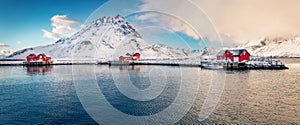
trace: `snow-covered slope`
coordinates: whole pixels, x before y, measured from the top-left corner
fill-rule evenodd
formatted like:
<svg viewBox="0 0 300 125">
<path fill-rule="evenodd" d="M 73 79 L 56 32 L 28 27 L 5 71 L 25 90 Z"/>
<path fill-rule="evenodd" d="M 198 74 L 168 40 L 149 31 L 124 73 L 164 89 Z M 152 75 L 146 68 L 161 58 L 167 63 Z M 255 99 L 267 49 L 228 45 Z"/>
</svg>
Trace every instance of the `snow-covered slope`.
<svg viewBox="0 0 300 125">
<path fill-rule="evenodd" d="M 255 42 L 250 42 L 245 45 L 240 47 L 241 48 L 245 48 L 249 51 L 251 55 L 260 56 L 283 56 L 296 57 L 300 57 L 300 37 L 294 37 L 292 38 L 265 38 Z"/>
<path fill-rule="evenodd" d="M 13 53 L 13 50 L 0 50 L 0 58 L 2 58 L 9 55 Z"/>
<path fill-rule="evenodd" d="M 154 59 L 158 59 L 156 58 L 161 57 L 163 59 L 169 58 L 174 59 L 192 58 L 196 58 L 200 56 L 204 52 L 199 50 L 181 49 L 176 49 L 166 46 L 168 45 L 162 44 L 155 44 L 151 46 L 147 46 L 142 49 L 142 54 L 147 55 L 147 58 Z"/>
<path fill-rule="evenodd" d="M 127 22 L 124 17 L 119 15 L 112 17 L 104 17 L 96 20 L 89 25 L 88 25 L 78 32 L 70 37 L 71 38 L 62 39 L 53 44 L 24 49 L 16 52 L 7 57 L 10 58 L 16 58 L 20 59 L 25 58 L 28 54 L 33 53 L 44 53 L 50 56 L 55 59 L 93 59 L 116 60 L 120 56 L 129 53 L 133 53 L 137 52 L 141 53 L 142 59 L 160 59 L 164 58 L 172 59 L 197 57 L 195 56 L 201 55 L 201 51 L 193 51 L 181 49 L 174 49 L 161 44 L 150 45 L 143 40 L 140 35 L 135 29 L 132 25 Z"/>
</svg>

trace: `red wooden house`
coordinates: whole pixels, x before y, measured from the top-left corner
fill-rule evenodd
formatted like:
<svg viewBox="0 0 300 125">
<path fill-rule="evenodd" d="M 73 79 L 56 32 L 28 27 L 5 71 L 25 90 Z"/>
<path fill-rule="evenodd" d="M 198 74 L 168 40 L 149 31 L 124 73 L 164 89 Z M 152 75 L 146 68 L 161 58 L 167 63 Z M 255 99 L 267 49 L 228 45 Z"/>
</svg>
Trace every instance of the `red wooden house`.
<svg viewBox="0 0 300 125">
<path fill-rule="evenodd" d="M 26 61 L 29 62 L 36 61 L 36 55 L 34 54 L 30 54 L 26 57 Z"/>
<path fill-rule="evenodd" d="M 129 57 L 120 56 L 119 58 L 119 61 L 136 61 L 140 60 L 140 53 L 136 53 L 132 55 L 128 54 L 125 54 Z"/>
<path fill-rule="evenodd" d="M 120 56 L 119 59 L 119 61 L 131 61 L 133 59 L 130 57 L 126 57 Z"/>
<path fill-rule="evenodd" d="M 40 54 L 36 56 L 35 54 L 29 54 L 26 58 L 27 64 L 38 65 L 46 64 L 50 64 L 52 63 L 51 58 L 52 57 L 48 57 L 44 54 Z"/>
<path fill-rule="evenodd" d="M 140 60 L 140 53 L 135 53 L 133 56 L 133 60 L 136 61 Z"/>
<path fill-rule="evenodd" d="M 245 49 L 238 49 L 234 50 L 221 50 L 217 55 L 217 60 L 220 61 L 225 61 L 240 63 L 245 61 L 249 61 L 250 60 L 250 56 L 251 56 L 249 52 Z"/>
<path fill-rule="evenodd" d="M 45 54 L 38 54 L 40 55 L 36 56 L 36 60 L 39 61 L 48 62 L 46 61 L 51 61 L 51 57 L 47 57 Z"/>
</svg>

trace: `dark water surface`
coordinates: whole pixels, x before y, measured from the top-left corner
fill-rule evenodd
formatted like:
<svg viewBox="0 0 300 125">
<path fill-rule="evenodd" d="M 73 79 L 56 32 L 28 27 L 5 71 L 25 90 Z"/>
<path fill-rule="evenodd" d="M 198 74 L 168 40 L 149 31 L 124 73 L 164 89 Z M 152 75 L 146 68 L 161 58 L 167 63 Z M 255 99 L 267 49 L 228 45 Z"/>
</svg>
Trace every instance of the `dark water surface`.
<svg viewBox="0 0 300 125">
<path fill-rule="evenodd" d="M 146 118 L 147 124 L 156 123 L 150 121 L 170 121 L 184 124 L 189 123 L 253 123 L 300 123 L 300 59 L 286 59 L 282 61 L 291 69 L 287 70 L 262 70 L 240 71 L 226 71 L 202 70 L 198 68 L 157 66 L 114 67 L 86 65 L 78 66 L 19 67 L 0 67 L 0 124 L 85 124 L 110 123 L 122 123 L 122 120 L 132 120 L 132 123 L 139 123 L 134 121 L 141 117 Z M 96 90 L 100 90 L 103 95 L 102 101 L 98 102 L 94 97 L 82 94 L 78 95 L 82 90 L 85 93 L 96 93 Z M 91 102 L 92 105 L 100 105 L 101 110 L 99 115 L 92 114 L 99 108 L 93 106 L 87 105 L 86 100 Z M 97 87 L 92 86 L 92 82 L 96 82 Z M 162 113 L 163 117 L 158 117 L 158 113 Z M 124 117 L 115 113 L 125 114 Z M 169 107 L 169 112 L 163 114 Z M 176 108 L 170 108 L 175 105 Z M 104 102 L 108 102 L 109 106 Z M 177 118 L 181 118 L 178 122 Z"/>
</svg>

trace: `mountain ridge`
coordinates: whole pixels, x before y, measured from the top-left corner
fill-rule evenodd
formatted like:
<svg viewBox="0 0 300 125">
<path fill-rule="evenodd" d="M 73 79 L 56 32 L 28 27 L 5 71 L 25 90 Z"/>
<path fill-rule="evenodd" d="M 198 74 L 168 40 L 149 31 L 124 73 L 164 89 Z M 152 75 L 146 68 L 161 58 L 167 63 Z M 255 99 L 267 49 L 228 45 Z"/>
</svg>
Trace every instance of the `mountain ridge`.
<svg viewBox="0 0 300 125">
<path fill-rule="evenodd" d="M 296 57 L 300 57 L 300 37 L 266 37 L 256 41 L 249 42 L 241 46 L 238 47 L 240 48 L 244 48 L 248 50 L 252 55 L 259 56 L 279 56 Z"/>
<path fill-rule="evenodd" d="M 56 59 L 95 59 L 114 60 L 118 59 L 118 57 L 127 53 L 133 53 L 137 52 L 141 53 L 143 59 L 163 59 L 167 58 L 169 59 L 188 58 L 195 57 L 195 55 L 201 55 L 201 50 L 196 50 L 192 51 L 183 49 L 175 49 L 162 44 L 158 44 L 150 45 L 144 41 L 139 33 L 135 30 L 134 26 L 125 20 L 125 18 L 120 15 L 104 17 L 98 19 L 92 22 L 70 37 L 59 40 L 52 44 L 47 45 L 28 48 L 17 51 L 7 57 L 8 58 L 16 58 L 20 59 L 24 58 L 31 53 L 44 53 Z"/>
</svg>

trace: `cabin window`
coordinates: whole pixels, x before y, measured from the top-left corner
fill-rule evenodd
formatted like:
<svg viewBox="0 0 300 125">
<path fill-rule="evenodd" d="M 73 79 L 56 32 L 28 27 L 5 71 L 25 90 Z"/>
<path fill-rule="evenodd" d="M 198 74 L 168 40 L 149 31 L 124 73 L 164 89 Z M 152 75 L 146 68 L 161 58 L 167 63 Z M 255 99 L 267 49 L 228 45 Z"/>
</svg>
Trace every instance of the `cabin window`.
<svg viewBox="0 0 300 125">
<path fill-rule="evenodd" d="M 239 57 L 234 57 L 234 62 L 238 62 L 239 61 Z"/>
</svg>

